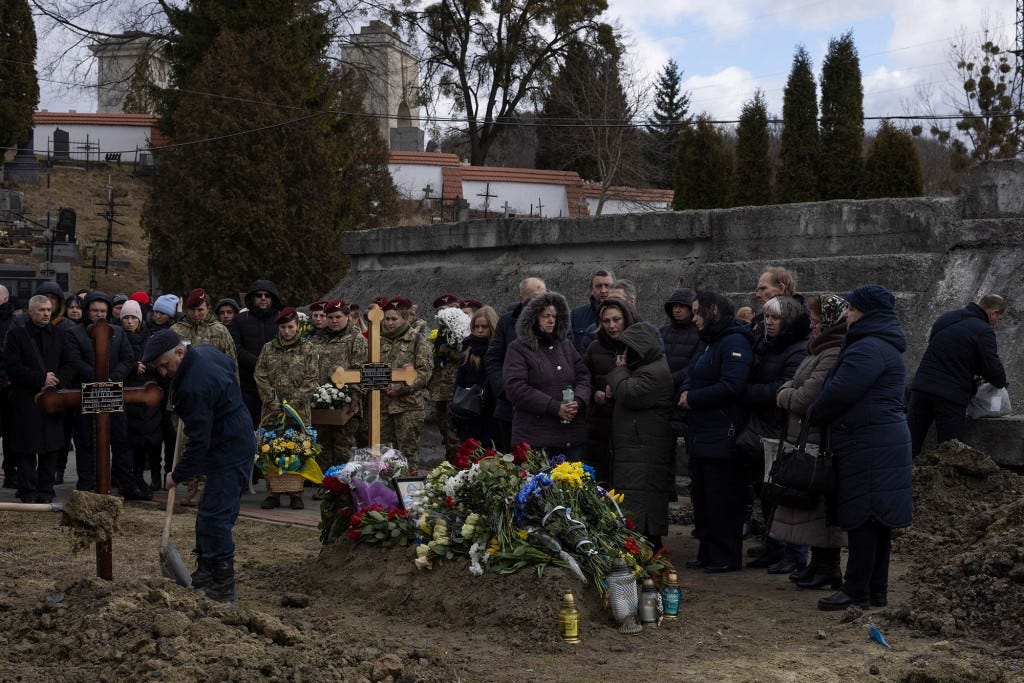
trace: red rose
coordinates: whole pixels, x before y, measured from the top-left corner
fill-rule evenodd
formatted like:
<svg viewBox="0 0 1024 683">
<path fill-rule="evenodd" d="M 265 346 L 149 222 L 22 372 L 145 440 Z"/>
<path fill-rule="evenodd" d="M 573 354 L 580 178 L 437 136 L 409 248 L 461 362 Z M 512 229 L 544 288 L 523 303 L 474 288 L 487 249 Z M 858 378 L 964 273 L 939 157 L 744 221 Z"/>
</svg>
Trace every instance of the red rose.
<svg viewBox="0 0 1024 683">
<path fill-rule="evenodd" d="M 456 454 L 453 458 L 452 463 L 456 468 L 461 469 L 468 469 L 471 464 L 468 456 L 460 452 Z"/>
<path fill-rule="evenodd" d="M 632 530 L 635 528 L 635 524 L 631 519 L 627 518 L 625 520 L 625 525 L 627 529 Z"/>
<path fill-rule="evenodd" d="M 361 536 L 361 532 L 358 527 L 353 526 L 349 530 L 347 535 L 350 540 L 354 542 L 358 542 Z"/>
<path fill-rule="evenodd" d="M 512 455 L 514 464 L 520 465 L 526 461 L 528 455 L 529 447 L 525 442 L 520 442 L 515 448 Z"/>
<path fill-rule="evenodd" d="M 361 524 L 364 515 L 361 511 L 353 514 L 350 518 L 349 523 L 351 527 L 359 527 Z"/>
<path fill-rule="evenodd" d="M 325 491 L 334 494 L 341 493 L 343 484 L 340 480 L 335 477 L 332 476 L 324 478 L 321 484 Z"/>
<path fill-rule="evenodd" d="M 445 503 L 446 507 L 450 509 L 453 508 L 453 499 L 450 495 L 446 497 Z"/>
<path fill-rule="evenodd" d="M 477 450 L 480 446 L 481 442 L 473 438 L 468 438 L 463 444 L 463 446 L 468 446 L 471 451 Z"/>
<path fill-rule="evenodd" d="M 483 454 L 482 458 L 488 458 L 495 457 L 499 454 L 498 453 L 495 449 L 491 448 L 493 449 L 489 449 Z"/>
</svg>

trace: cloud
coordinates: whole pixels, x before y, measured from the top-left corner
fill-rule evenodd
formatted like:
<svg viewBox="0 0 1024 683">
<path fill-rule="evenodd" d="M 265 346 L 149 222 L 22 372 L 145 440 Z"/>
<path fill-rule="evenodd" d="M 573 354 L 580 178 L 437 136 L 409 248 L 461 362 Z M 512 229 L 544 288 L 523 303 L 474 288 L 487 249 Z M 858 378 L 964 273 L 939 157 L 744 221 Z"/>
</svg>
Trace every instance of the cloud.
<svg viewBox="0 0 1024 683">
<path fill-rule="evenodd" d="M 736 120 L 744 102 L 750 98 L 758 85 L 751 72 L 736 66 L 729 66 L 710 75 L 694 75 L 684 80 L 683 88 L 691 93 L 691 112 L 696 114 L 707 111 L 715 120 Z"/>
</svg>

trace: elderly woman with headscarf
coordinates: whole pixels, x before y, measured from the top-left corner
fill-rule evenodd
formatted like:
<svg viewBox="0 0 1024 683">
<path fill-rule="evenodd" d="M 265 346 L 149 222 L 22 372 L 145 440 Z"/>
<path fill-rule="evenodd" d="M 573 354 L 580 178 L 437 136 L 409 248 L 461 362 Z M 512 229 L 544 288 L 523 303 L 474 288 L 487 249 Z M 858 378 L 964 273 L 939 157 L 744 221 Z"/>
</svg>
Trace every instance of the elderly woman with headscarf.
<svg viewBox="0 0 1024 683">
<path fill-rule="evenodd" d="M 847 302 L 840 296 L 828 293 L 808 301 L 811 323 L 812 338 L 807 342 L 807 354 L 790 381 L 784 383 L 777 396 L 778 406 L 787 413 L 787 432 L 781 436 L 791 443 L 797 443 L 806 411 L 820 394 L 827 376 L 836 363 L 845 337 Z M 797 509 L 778 504 L 773 517 L 769 537 L 798 546 L 810 546 L 810 561 L 805 569 L 792 572 L 789 578 L 803 588 L 815 589 L 830 585 L 837 590 L 843 578 L 840 568 L 840 550 L 846 543 L 846 534 L 829 518 L 825 497 L 821 497 L 815 509 Z M 819 428 L 808 431 L 808 451 L 813 451 L 821 441 Z"/>
<path fill-rule="evenodd" d="M 608 298 L 599 303 L 597 310 L 597 327 L 596 338 L 586 349 L 583 360 L 591 375 L 592 399 L 586 417 L 588 436 L 583 459 L 595 469 L 597 482 L 609 481 L 611 452 L 613 400 L 606 392 L 609 374 L 616 366 L 616 358 L 625 353 L 625 347 L 620 340 L 620 335 L 635 322 L 635 313 L 624 300 L 613 298 Z"/>
<path fill-rule="evenodd" d="M 749 325 L 735 319 L 733 305 L 726 297 L 712 292 L 698 291 L 693 306 L 694 320 L 700 334 L 700 343 L 691 361 L 688 374 L 682 385 L 677 405 L 686 413 L 687 431 L 686 444 L 689 457 L 695 534 L 699 541 L 698 557 L 685 563 L 688 568 L 702 568 L 710 574 L 741 569 L 744 510 L 744 489 L 743 468 L 735 446 L 737 427 L 745 418 L 739 400 L 746 388 L 753 359 L 751 330 Z"/>
<path fill-rule="evenodd" d="M 558 293 L 548 292 L 536 296 L 526 302 L 516 323 L 517 338 L 508 347 L 503 367 L 503 377 L 507 396 L 513 406 L 512 443 L 526 442 L 535 448 L 546 450 L 549 455 L 564 454 L 568 459 L 581 460 L 586 439 L 585 413 L 591 397 L 590 374 L 568 335 L 570 328 L 570 312 L 565 298 Z"/>
<path fill-rule="evenodd" d="M 311 397 L 318 384 L 318 354 L 314 345 L 299 333 L 298 314 L 295 308 L 289 307 L 282 310 L 276 317 L 278 331 L 276 337 L 265 345 L 259 355 L 254 370 L 254 378 L 262 404 L 261 424 L 265 424 L 282 411 L 283 402 L 287 401 L 306 424 L 310 423 Z M 263 502 L 262 507 L 267 509 L 279 506 L 279 496 L 271 493 Z M 291 495 L 291 509 L 303 509 L 303 503 L 301 493 Z"/>
<path fill-rule="evenodd" d="M 912 516 L 912 471 L 911 438 L 903 407 L 906 373 L 903 355 L 908 344 L 895 310 L 895 297 L 880 285 L 864 285 L 844 295 L 849 303 L 846 339 L 836 363 L 806 418 L 812 426 L 827 427 L 837 475 L 836 507 L 839 525 L 848 532 L 849 553 L 845 578 L 839 591 L 817 603 L 822 610 L 837 610 L 852 606 L 883 606 L 887 603 L 888 575 L 892 530 L 910 525 Z"/>
</svg>

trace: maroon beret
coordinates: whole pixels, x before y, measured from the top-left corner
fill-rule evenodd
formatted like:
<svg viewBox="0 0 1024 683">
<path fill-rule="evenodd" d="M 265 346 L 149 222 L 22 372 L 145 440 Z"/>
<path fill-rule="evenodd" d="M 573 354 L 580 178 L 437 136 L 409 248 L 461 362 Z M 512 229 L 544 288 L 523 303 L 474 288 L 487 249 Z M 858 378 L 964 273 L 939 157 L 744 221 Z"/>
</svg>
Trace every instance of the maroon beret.
<svg viewBox="0 0 1024 683">
<path fill-rule="evenodd" d="M 374 304 L 378 306 L 382 309 L 385 309 L 389 302 L 388 297 L 384 296 L 378 296 L 371 299 L 371 304 Z"/>
<path fill-rule="evenodd" d="M 310 304 L 309 307 L 310 311 L 325 311 L 327 304 L 331 302 L 323 300 L 317 300 Z"/>
<path fill-rule="evenodd" d="M 383 308 L 383 310 L 390 310 L 397 311 L 410 310 L 412 307 L 412 301 L 408 298 L 399 296 L 392 299 Z"/>
<path fill-rule="evenodd" d="M 463 300 L 460 304 L 460 308 L 469 308 L 478 309 L 484 307 L 481 301 L 470 299 L 466 299 L 468 300 Z"/>
<path fill-rule="evenodd" d="M 329 314 L 338 312 L 347 313 L 348 307 L 345 301 L 341 299 L 327 301 L 324 307 L 324 313 L 329 315 Z"/>
<path fill-rule="evenodd" d="M 198 307 L 207 301 L 206 296 L 206 291 L 202 288 L 195 288 L 187 296 L 185 302 L 185 309 L 193 309 Z"/>
<path fill-rule="evenodd" d="M 275 321 L 278 326 L 298 319 L 298 315 L 297 310 L 293 307 L 287 307 L 279 313 Z"/>
<path fill-rule="evenodd" d="M 351 303 L 353 304 L 349 304 L 349 313 L 355 312 L 360 310 L 360 306 L 355 303 Z"/>
<path fill-rule="evenodd" d="M 433 306 L 435 309 L 439 309 L 444 306 L 460 303 L 457 296 L 453 294 L 443 294 L 433 301 Z"/>
</svg>

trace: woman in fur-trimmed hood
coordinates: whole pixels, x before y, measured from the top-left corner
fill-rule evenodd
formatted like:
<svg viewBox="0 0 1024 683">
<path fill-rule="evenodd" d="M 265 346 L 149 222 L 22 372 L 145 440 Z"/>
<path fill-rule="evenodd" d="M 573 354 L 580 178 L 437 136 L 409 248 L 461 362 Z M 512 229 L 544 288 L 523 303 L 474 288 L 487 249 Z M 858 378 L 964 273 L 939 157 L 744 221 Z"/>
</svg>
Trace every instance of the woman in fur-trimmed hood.
<svg viewBox="0 0 1024 683">
<path fill-rule="evenodd" d="M 589 372 L 568 336 L 570 325 L 570 313 L 566 299 L 558 293 L 550 292 L 535 296 L 525 304 L 516 324 L 517 339 L 509 345 L 503 368 L 506 393 L 513 406 L 512 443 L 525 441 L 535 448 L 543 448 L 551 455 L 564 454 L 571 459 L 580 459 L 587 434 L 585 420 L 586 407 L 590 400 L 591 392 Z M 571 386 L 574 400 L 563 403 L 563 394 Z"/>
</svg>

